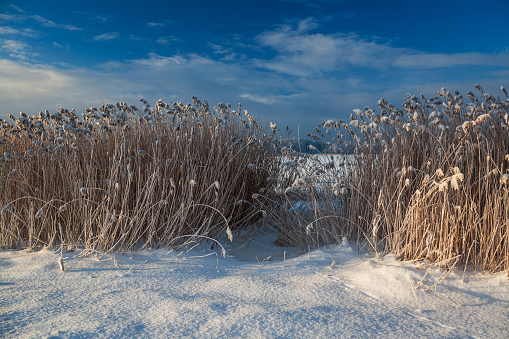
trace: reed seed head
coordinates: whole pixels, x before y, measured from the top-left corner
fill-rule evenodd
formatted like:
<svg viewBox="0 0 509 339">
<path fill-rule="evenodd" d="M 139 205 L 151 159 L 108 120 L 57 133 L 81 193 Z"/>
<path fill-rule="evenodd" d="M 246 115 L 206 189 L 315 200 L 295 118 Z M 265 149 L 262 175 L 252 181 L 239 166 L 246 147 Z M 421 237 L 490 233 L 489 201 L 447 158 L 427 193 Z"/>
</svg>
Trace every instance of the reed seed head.
<svg viewBox="0 0 509 339">
<path fill-rule="evenodd" d="M 227 236 L 230 242 L 234 241 L 233 240 L 233 235 L 231 230 L 229 226 L 228 226 L 226 230 Z"/>
<path fill-rule="evenodd" d="M 509 184 L 509 174 L 502 174 L 501 177 L 500 181 L 501 183 L 506 185 Z"/>
<path fill-rule="evenodd" d="M 426 247 L 429 249 L 431 246 L 434 236 L 433 232 L 429 234 L 426 238 Z"/>
<path fill-rule="evenodd" d="M 311 223 L 307 225 L 306 228 L 306 233 L 308 236 L 311 235 L 311 230 L 313 229 L 313 225 Z"/>
</svg>

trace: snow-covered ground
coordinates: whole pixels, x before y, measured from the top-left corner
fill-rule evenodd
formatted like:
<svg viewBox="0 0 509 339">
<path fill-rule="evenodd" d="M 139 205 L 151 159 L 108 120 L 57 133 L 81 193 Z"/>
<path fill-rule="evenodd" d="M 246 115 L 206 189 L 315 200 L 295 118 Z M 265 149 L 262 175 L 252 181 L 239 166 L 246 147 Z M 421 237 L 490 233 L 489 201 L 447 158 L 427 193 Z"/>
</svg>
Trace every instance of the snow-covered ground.
<svg viewBox="0 0 509 339">
<path fill-rule="evenodd" d="M 386 256 L 381 262 L 371 255 L 360 254 L 346 244 L 333 249 L 323 249 L 301 254 L 298 249 L 277 247 L 272 244 L 273 238 L 265 235 L 243 247 L 237 240 L 227 247 L 229 256 L 216 258 L 215 251 L 199 246 L 185 253 L 165 250 L 149 250 L 114 256 L 106 256 L 99 260 L 94 256 L 77 258 L 79 251 L 64 254 L 65 272 L 60 271 L 56 254 L 49 250 L 27 253 L 20 251 L 0 251 L 0 338 L 172 338 L 181 337 L 214 338 L 330 338 L 343 337 L 412 338 L 416 337 L 509 338 L 509 281 L 506 274 L 489 275 L 467 272 L 463 280 L 463 270 L 455 270 L 434 288 L 426 291 L 423 284 L 413 291 L 427 272 L 424 283 L 431 287 L 445 272 L 438 269 L 417 268 L 415 264 L 398 262 L 394 256 Z"/>
</svg>

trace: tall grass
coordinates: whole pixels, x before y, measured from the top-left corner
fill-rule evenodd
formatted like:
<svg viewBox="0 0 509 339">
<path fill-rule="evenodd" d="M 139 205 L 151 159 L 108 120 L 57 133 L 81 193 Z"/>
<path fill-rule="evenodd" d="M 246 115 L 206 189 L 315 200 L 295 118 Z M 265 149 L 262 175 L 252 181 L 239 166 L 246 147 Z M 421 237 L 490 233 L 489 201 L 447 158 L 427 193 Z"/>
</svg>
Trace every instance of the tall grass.
<svg viewBox="0 0 509 339">
<path fill-rule="evenodd" d="M 272 156 L 274 131 L 268 133 L 246 112 L 221 104 L 211 112 L 207 102 L 193 98 L 193 105 L 178 103 L 166 104 L 159 100 L 153 109 L 145 100 L 142 110 L 122 103 L 87 109 L 81 120 L 74 111 L 60 109 L 54 114 L 39 112 L 39 116 L 29 117 L 22 113 L 20 118 L 9 116 L 13 124 L 2 121 L 0 152 L 0 226 L 0 246 L 5 247 L 25 246 L 29 248 L 62 244 L 72 248 L 80 246 L 97 251 L 125 250 L 146 247 L 177 245 L 189 236 L 199 235 L 213 237 L 223 236 L 226 232 L 243 230 L 263 215 L 253 204 L 253 194 L 272 184 L 267 181 L 269 172 L 277 169 L 278 159 Z M 268 170 L 250 170 L 249 166 Z"/>
<path fill-rule="evenodd" d="M 400 109 L 380 99 L 378 113 L 369 107 L 354 111 L 349 122 L 329 120 L 318 126 L 309 139 L 325 141 L 325 148 L 343 150 L 343 154 L 323 156 L 306 155 L 285 146 L 278 157 L 274 152 L 280 146 L 273 124 L 268 132 L 246 112 L 221 104 L 211 112 L 207 103 L 194 99 L 193 105 L 157 103 L 153 109 L 145 101 L 142 110 L 122 103 L 89 109 L 80 120 L 74 111 L 60 110 L 56 114 L 40 113 L 38 117 L 10 117 L 14 124 L 1 121 L 0 158 L 0 245 L 4 247 L 24 246 L 29 247 L 62 245 L 107 251 L 182 244 L 189 237 L 231 237 L 231 231 L 253 231 L 256 220 L 266 217 L 280 234 L 279 245 L 313 247 L 342 242 L 345 238 L 365 244 L 379 255 L 394 253 L 404 260 L 429 260 L 451 266 L 458 263 L 488 272 L 509 271 L 509 100 L 503 87 L 504 100 L 476 88 L 481 92 L 479 98 L 469 91 L 467 97 L 441 89 L 433 98 L 406 96 Z"/>
<path fill-rule="evenodd" d="M 306 156 L 294 154 L 292 164 L 299 169 L 280 183 L 279 191 L 290 215 L 299 222 L 287 226 L 278 214 L 273 215 L 282 237 L 287 243 L 303 246 L 340 242 L 343 237 L 363 241 L 380 255 L 391 252 L 406 260 L 428 260 L 452 264 L 457 261 L 485 272 L 509 271 L 509 102 L 506 90 L 502 88 L 505 100 L 484 92 L 480 86 L 476 86 L 480 93 L 480 98 L 469 92 L 466 99 L 457 91 L 454 95 L 442 88 L 430 99 L 408 95 L 399 109 L 382 99 L 378 102 L 379 113 L 367 107 L 363 110 L 355 110 L 349 121 L 325 121 L 310 137 L 317 139 L 330 138 L 327 142 L 345 150 L 354 150 L 346 164 L 346 174 L 335 165 L 323 166 L 317 171 L 301 158 Z M 305 201 L 306 210 L 297 211 L 295 205 Z M 300 197 L 295 198 L 295 190 L 299 191 Z"/>
</svg>

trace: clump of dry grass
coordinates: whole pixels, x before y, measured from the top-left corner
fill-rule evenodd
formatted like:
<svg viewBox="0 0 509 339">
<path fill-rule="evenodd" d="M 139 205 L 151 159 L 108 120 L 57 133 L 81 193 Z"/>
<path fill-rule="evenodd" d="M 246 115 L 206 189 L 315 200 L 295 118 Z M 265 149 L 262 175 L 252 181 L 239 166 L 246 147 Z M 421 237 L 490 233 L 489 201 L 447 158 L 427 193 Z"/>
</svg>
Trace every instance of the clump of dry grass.
<svg viewBox="0 0 509 339">
<path fill-rule="evenodd" d="M 74 111 L 59 109 L 57 113 L 39 112 L 39 116 L 29 117 L 22 113 L 20 119 L 9 116 L 15 124 L 1 121 L 0 166 L 0 246 L 5 247 L 25 246 L 29 248 L 65 244 L 70 248 L 82 246 L 88 249 L 102 251 L 125 250 L 143 247 L 173 246 L 181 243 L 191 235 L 214 237 L 232 236 L 232 232 L 243 230 L 261 216 L 251 196 L 268 185 L 268 173 L 278 167 L 278 158 L 272 157 L 274 133 L 266 134 L 261 125 L 246 112 L 235 111 L 228 105 L 221 104 L 211 111 L 207 102 L 193 98 L 193 105 L 178 103 L 165 104 L 160 99 L 153 108 L 144 100 L 142 110 L 122 103 L 87 109 L 81 120 Z M 268 169 L 264 171 L 249 170 L 248 165 Z"/>
<path fill-rule="evenodd" d="M 470 265 L 479 270 L 493 272 L 509 270 L 509 100 L 503 87 L 504 100 L 483 91 L 480 86 L 476 86 L 481 94 L 479 98 L 469 91 L 466 99 L 459 93 L 452 94 L 443 88 L 431 99 L 407 95 L 400 110 L 382 99 L 378 102 L 380 113 L 367 107 L 363 110 L 354 110 L 349 123 L 342 121 L 326 121 L 311 137 L 320 139 L 333 131 L 330 142 L 338 149 L 353 150 L 346 165 L 346 171 L 336 172 L 338 168 L 328 169 L 311 179 L 312 184 L 298 190 L 304 197 L 292 201 L 303 201 L 308 211 L 300 213 L 301 226 L 297 234 L 294 228 L 280 223 L 280 233 L 292 243 L 301 245 L 340 242 L 345 237 L 366 242 L 377 253 L 394 253 L 404 260 L 428 260 L 447 263 L 456 257 L 465 266 Z M 288 192 L 296 187 L 288 185 L 279 189 L 280 193 Z"/>
</svg>

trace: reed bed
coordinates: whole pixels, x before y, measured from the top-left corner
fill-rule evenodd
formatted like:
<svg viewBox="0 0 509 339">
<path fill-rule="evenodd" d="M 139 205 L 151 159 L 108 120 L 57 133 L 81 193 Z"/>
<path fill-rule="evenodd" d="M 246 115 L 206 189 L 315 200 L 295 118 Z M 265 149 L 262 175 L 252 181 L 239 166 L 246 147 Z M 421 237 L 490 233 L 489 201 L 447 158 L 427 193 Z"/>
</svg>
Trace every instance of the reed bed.
<svg viewBox="0 0 509 339">
<path fill-rule="evenodd" d="M 269 173 L 276 171 L 279 159 L 273 156 L 275 130 L 267 131 L 245 111 L 234 110 L 228 105 L 220 104 L 211 111 L 207 102 L 193 98 L 193 105 L 178 103 L 165 104 L 160 99 L 153 108 L 145 100 L 141 109 L 121 103 L 87 109 L 80 119 L 74 110 L 57 109 L 57 113 L 39 112 L 38 116 L 29 117 L 21 112 L 19 119 L 9 115 L 12 122 L 1 121 L 0 148 L 0 246 L 10 248 L 16 247 L 65 246 L 70 249 L 81 247 L 93 251 L 110 252 L 155 247 L 171 247 L 202 237 L 219 239 L 247 229 L 264 214 L 254 201 L 253 195 L 270 186 Z"/>
<path fill-rule="evenodd" d="M 488 272 L 509 271 L 509 103 L 506 90 L 502 87 L 504 99 L 488 94 L 478 84 L 479 98 L 470 91 L 465 99 L 458 91 L 453 94 L 443 88 L 430 98 L 407 95 L 400 109 L 382 99 L 378 102 L 379 113 L 366 106 L 363 110 L 354 110 L 349 122 L 329 120 L 323 123 L 308 137 L 326 142 L 326 147 L 350 153 L 350 157 L 340 170 L 335 162 L 310 160 L 310 156 L 287 150 L 288 161 L 283 165 L 290 169 L 279 181 L 274 194 L 266 197 L 266 204 L 276 203 L 285 206 L 271 216 L 281 235 L 281 243 L 287 245 L 318 246 L 341 242 L 345 237 L 365 244 L 379 255 L 394 253 L 402 260 L 430 260 L 449 268 L 457 264 Z"/>
<path fill-rule="evenodd" d="M 282 136 L 278 141 L 275 124 L 265 129 L 245 111 L 221 104 L 211 111 L 207 102 L 193 98 L 193 105 L 157 102 L 153 108 L 144 100 L 142 110 L 122 103 L 88 109 L 81 119 L 74 111 L 60 109 L 54 114 L 40 112 L 37 117 L 9 117 L 13 122 L 0 121 L 0 213 L 0 247 L 66 246 L 104 252 L 183 245 L 198 239 L 219 239 L 254 232 L 260 219 L 279 233 L 278 245 L 308 248 L 336 244 L 348 239 L 367 246 L 379 256 L 393 252 L 403 260 L 429 260 L 447 268 L 459 265 L 489 272 L 509 271 L 509 100 L 505 88 L 500 88 L 506 99 L 495 97 L 478 86 L 479 98 L 469 91 L 466 99 L 459 93 L 441 89 L 431 98 L 407 95 L 400 109 L 382 99 L 378 103 L 379 113 L 368 107 L 354 111 L 349 122 L 328 120 L 307 136 L 335 153 L 321 156 L 305 154 L 284 146 Z"/>
</svg>

